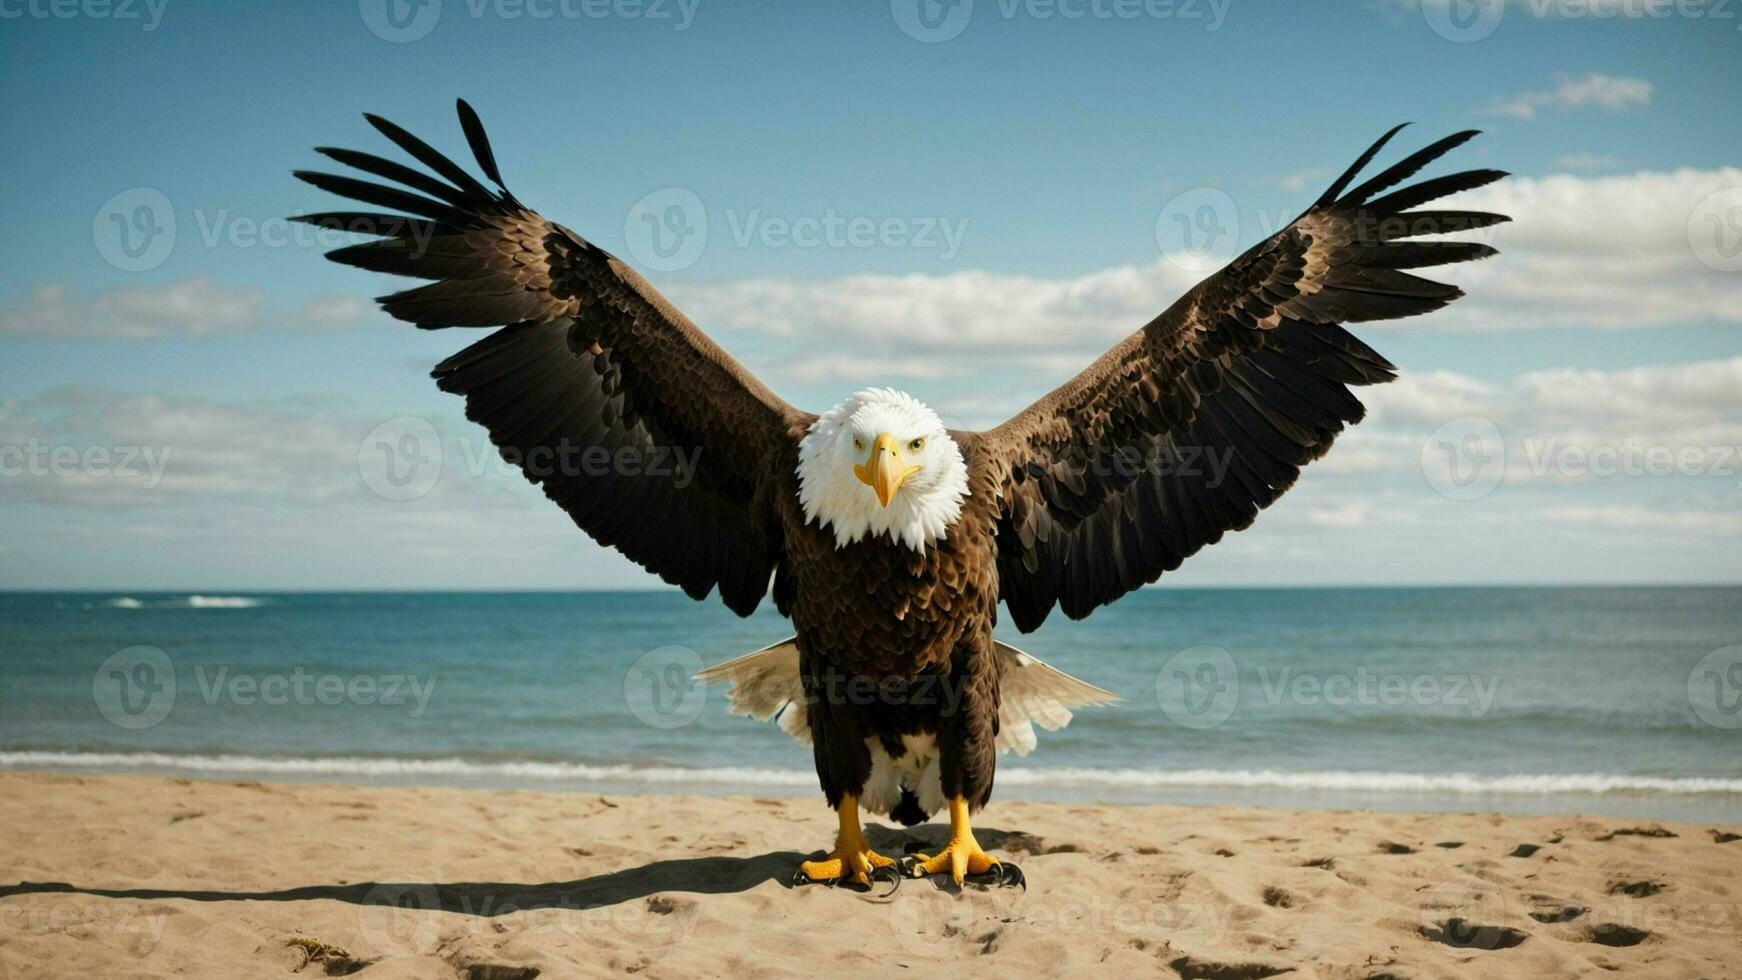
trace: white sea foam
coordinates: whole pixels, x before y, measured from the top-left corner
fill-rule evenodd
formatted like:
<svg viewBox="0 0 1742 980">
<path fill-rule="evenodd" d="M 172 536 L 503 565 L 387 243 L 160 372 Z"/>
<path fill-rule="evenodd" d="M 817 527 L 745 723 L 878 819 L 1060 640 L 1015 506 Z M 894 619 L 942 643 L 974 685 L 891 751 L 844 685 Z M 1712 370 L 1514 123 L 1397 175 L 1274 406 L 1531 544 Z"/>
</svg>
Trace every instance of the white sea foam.
<svg viewBox="0 0 1742 980">
<path fill-rule="evenodd" d="M 235 596 L 214 596 L 190 595 L 184 601 L 188 607 L 199 609 L 227 609 L 252 608 L 264 605 L 264 600 L 258 598 Z"/>
<path fill-rule="evenodd" d="M 598 765 L 548 761 L 477 761 L 457 758 L 421 759 L 378 757 L 261 757 L 242 755 L 28 751 L 0 751 L 0 768 L 138 770 L 233 775 L 320 776 L 367 779 L 447 779 L 550 783 L 606 783 L 660 785 L 704 784 L 738 786 L 811 787 L 817 778 L 811 771 L 757 767 L 692 768 L 669 766 Z M 1007 767 L 998 773 L 999 785 L 1119 789 L 1212 788 L 1400 794 L 1429 793 L 1465 795 L 1742 794 L 1742 778 L 1632 776 L 1616 774 L 1505 774 L 1247 770 L 1182 770 Z"/>
<path fill-rule="evenodd" d="M 265 599 L 241 596 L 222 596 L 190 595 L 185 597 L 147 601 L 129 596 L 123 596 L 108 600 L 102 604 L 112 608 L 133 609 L 156 608 L 229 609 L 255 608 L 268 604 Z"/>
</svg>

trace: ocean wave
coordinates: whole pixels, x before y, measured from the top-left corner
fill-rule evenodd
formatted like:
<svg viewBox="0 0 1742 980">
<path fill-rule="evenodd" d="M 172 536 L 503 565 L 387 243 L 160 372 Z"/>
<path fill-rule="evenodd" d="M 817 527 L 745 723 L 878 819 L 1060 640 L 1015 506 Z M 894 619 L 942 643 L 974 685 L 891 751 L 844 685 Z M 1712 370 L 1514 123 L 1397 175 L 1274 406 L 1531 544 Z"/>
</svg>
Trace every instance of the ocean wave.
<svg viewBox="0 0 1742 980">
<path fill-rule="evenodd" d="M 241 596 L 222 596 L 190 595 L 185 597 L 147 601 L 129 596 L 117 597 L 106 601 L 103 605 L 111 608 L 132 609 L 157 608 L 230 609 L 256 608 L 268 604 L 266 599 Z"/>
<path fill-rule="evenodd" d="M 459 758 L 425 759 L 385 757 L 264 757 L 228 754 L 119 753 L 36 751 L 0 751 L 0 768 L 147 770 L 233 775 L 322 776 L 373 779 L 419 778 L 666 785 L 690 784 L 811 787 L 816 775 L 806 770 L 753 767 L 711 767 L 604 765 L 551 761 L 478 761 Z M 1210 788 L 1403 794 L 1430 793 L 1461 795 L 1742 794 L 1742 779 L 1711 777 L 1664 777 L 1611 774 L 1506 774 L 1253 770 L 1188 770 L 1007 767 L 997 774 L 1000 785 L 1120 789 Z"/>
</svg>

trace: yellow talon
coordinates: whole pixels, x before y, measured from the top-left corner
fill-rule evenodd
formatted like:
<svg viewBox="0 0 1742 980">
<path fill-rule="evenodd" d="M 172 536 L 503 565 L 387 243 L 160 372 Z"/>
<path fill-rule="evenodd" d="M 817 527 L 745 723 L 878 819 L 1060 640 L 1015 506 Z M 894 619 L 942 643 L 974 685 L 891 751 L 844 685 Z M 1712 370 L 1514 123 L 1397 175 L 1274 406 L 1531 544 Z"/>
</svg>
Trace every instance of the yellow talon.
<svg viewBox="0 0 1742 980">
<path fill-rule="evenodd" d="M 858 803 L 855 796 L 848 794 L 843 796 L 838 809 L 839 828 L 835 848 L 823 860 L 802 862 L 796 879 L 797 883 L 849 881 L 869 887 L 872 870 L 895 865 L 895 860 L 875 852 L 864 838 L 858 817 Z"/>
<path fill-rule="evenodd" d="M 910 868 L 915 877 L 948 872 L 957 885 L 962 885 L 966 874 L 987 872 L 1000 867 L 999 861 L 981 849 L 971 830 L 967 801 L 962 796 L 950 798 L 951 836 L 944 849 L 935 855 L 917 854 Z"/>
</svg>

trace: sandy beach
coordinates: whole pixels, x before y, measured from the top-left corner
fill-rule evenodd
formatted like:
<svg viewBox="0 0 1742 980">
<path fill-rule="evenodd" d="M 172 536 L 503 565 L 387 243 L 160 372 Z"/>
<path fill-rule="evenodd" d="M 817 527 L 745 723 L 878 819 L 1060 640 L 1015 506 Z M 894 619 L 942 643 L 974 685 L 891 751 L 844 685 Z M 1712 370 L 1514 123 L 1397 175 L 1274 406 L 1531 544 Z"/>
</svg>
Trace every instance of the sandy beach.
<svg viewBox="0 0 1742 980">
<path fill-rule="evenodd" d="M 1628 976 L 1741 976 L 1742 845 L 1733 828 L 1588 817 L 1520 817 L 996 802 L 980 821 L 980 841 L 1025 869 L 1028 889 L 956 889 L 909 880 L 888 900 L 843 889 L 788 887 L 794 865 L 832 834 L 831 817 L 817 800 L 597 795 L 12 773 L 0 776 L 0 978 L 341 975 L 509 980 L 609 974 L 794 976 L 904 969 L 919 977 L 989 966 L 1045 976 L 1093 969 L 1197 978 L 1577 977 L 1612 971 Z M 905 832 L 871 825 L 872 844 L 896 853 L 909 841 L 939 842 L 946 828 L 933 822 Z"/>
</svg>

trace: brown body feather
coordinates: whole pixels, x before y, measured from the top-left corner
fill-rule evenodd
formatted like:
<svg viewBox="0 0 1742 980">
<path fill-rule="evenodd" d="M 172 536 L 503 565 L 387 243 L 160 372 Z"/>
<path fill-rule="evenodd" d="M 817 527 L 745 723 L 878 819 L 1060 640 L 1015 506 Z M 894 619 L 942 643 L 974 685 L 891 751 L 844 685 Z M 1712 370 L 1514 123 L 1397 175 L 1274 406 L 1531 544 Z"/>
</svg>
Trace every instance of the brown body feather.
<svg viewBox="0 0 1742 980">
<path fill-rule="evenodd" d="M 475 113 L 460 103 L 462 126 L 493 192 L 426 144 L 383 119 L 368 117 L 378 129 L 442 179 L 364 153 L 322 150 L 337 161 L 412 189 L 299 171 L 311 184 L 410 216 L 333 211 L 301 220 L 385 237 L 330 253 L 340 263 L 437 281 L 381 299 L 384 310 L 421 327 L 502 326 L 435 368 L 440 387 L 465 396 L 468 414 L 585 532 L 700 600 L 715 589 L 734 612 L 748 616 L 772 585 L 778 609 L 794 621 L 819 777 L 830 804 L 860 790 L 871 771 L 870 739 L 899 758 L 904 734 L 936 734 L 943 791 L 981 807 L 992 793 L 1000 668 L 991 643 L 1000 600 L 1023 632 L 1036 628 L 1056 605 L 1076 619 L 1167 572 L 1227 531 L 1246 528 L 1363 410 L 1348 388 L 1392 379 L 1393 367 L 1338 324 L 1419 314 L 1451 302 L 1460 292 L 1399 270 L 1488 256 L 1487 245 L 1414 240 L 1506 220 L 1484 212 L 1407 210 L 1502 176 L 1497 170 L 1453 173 L 1377 197 L 1473 134 L 1460 133 L 1424 148 L 1346 194 L 1342 191 L 1396 131 L 1386 134 L 1302 216 L 1213 275 L 1066 384 L 993 431 L 952 433 L 967 460 L 970 492 L 957 523 L 922 553 L 880 537 L 844 545 L 804 516 L 797 499 L 798 442 L 817 417 L 788 405 L 755 379 L 627 266 L 574 233 L 525 208 L 505 189 Z M 693 472 L 616 465 L 625 455 L 695 459 Z"/>
</svg>

